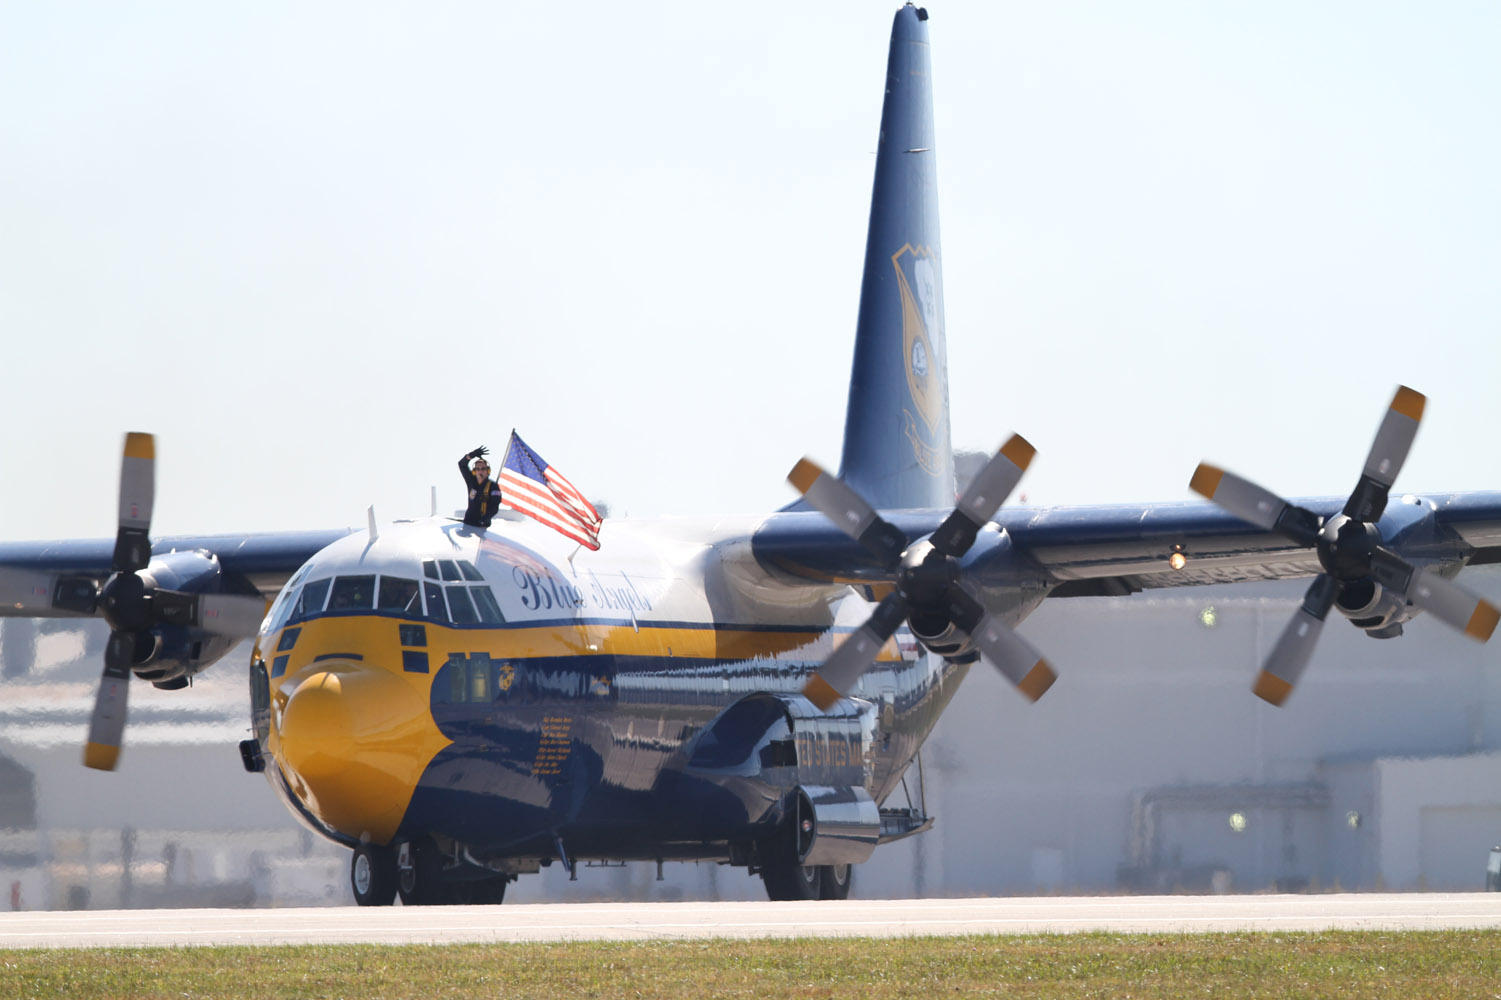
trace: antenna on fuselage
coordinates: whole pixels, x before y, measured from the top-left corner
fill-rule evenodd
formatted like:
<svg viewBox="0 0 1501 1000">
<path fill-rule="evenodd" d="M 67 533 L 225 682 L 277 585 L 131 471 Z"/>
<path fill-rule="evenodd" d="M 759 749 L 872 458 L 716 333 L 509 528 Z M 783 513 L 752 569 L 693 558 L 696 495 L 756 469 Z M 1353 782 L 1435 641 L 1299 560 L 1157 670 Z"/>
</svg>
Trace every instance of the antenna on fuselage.
<svg viewBox="0 0 1501 1000">
<path fill-rule="evenodd" d="M 430 487 L 430 516 L 437 517 L 437 490 L 435 485 Z"/>
<path fill-rule="evenodd" d="M 378 536 L 375 513 L 373 505 L 367 507 L 367 513 L 369 537 L 369 542 L 374 542 Z"/>
</svg>

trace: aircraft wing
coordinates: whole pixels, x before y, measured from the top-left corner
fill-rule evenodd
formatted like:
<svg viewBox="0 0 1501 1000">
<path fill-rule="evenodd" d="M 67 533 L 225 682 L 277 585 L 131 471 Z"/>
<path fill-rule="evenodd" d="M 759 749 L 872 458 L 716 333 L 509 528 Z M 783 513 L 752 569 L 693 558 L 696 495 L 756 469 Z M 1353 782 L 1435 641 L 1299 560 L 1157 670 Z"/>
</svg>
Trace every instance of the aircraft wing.
<svg viewBox="0 0 1501 1000">
<path fill-rule="evenodd" d="M 1003 507 L 994 522 L 1005 531 L 983 530 L 964 562 L 964 578 L 985 589 L 1010 587 L 1045 588 L 1050 596 L 1109 596 L 1156 588 L 1307 577 L 1320 571 L 1316 553 L 1276 533 L 1251 526 L 1209 502 L 1048 508 Z M 1379 526 L 1392 547 L 1411 559 L 1438 563 L 1478 565 L 1501 562 L 1501 492 L 1470 492 L 1394 501 Z M 754 535 L 753 552 L 764 566 L 783 575 L 820 583 L 883 584 L 891 581 L 891 570 L 817 511 L 790 511 L 771 516 Z M 882 514 L 912 542 L 936 530 L 948 512 L 933 510 Z M 1337 497 L 1296 502 L 1324 518 L 1338 514 L 1344 502 Z M 1184 556 L 1182 569 L 1174 569 L 1169 560 L 1176 551 Z"/>
<path fill-rule="evenodd" d="M 58 584 L 87 579 L 98 585 L 110 575 L 116 539 L 95 539 L 0 543 L 0 617 L 78 617 L 84 613 L 55 605 Z M 196 552 L 214 555 L 224 576 L 250 585 L 266 597 L 273 596 L 302 564 L 325 546 L 349 533 L 348 529 L 333 530 L 165 537 L 153 541 L 150 554 L 154 557 L 176 552 Z"/>
<path fill-rule="evenodd" d="M 1056 583 L 1049 596 L 1105 596 L 1158 588 L 1307 577 L 1321 570 L 1314 549 L 1297 546 L 1282 535 L 1251 526 L 1213 504 L 1197 502 L 1133 507 L 1060 508 L 1031 514 L 1019 509 L 1003 520 L 1017 547 L 1042 567 Z M 1403 498 L 1378 525 L 1394 549 L 1416 560 L 1475 565 L 1501 562 L 1501 492 L 1453 494 L 1434 499 Z M 1338 498 L 1293 501 L 1325 519 L 1338 514 L 1345 502 Z M 1184 556 L 1181 569 L 1169 562 L 1175 552 Z"/>
</svg>

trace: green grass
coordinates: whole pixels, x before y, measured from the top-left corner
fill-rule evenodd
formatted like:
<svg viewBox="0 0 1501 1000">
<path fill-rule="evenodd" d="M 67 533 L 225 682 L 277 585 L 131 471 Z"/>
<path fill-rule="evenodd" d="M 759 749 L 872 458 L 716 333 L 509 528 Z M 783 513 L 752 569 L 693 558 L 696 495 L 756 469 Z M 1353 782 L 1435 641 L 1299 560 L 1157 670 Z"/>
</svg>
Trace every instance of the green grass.
<svg viewBox="0 0 1501 1000">
<path fill-rule="evenodd" d="M 681 999 L 703 997 L 790 998 L 852 997 L 861 1000 L 936 1000 L 941 997 L 1274 998 L 1336 997 L 1449 998 L 1501 998 L 1501 930 L 1397 933 L 1367 932 L 1171 935 L 1099 934 L 923 938 L 420 946 L 334 946 L 0 951 L 0 998 L 352 998 L 512 998 L 635 997 Z"/>
</svg>

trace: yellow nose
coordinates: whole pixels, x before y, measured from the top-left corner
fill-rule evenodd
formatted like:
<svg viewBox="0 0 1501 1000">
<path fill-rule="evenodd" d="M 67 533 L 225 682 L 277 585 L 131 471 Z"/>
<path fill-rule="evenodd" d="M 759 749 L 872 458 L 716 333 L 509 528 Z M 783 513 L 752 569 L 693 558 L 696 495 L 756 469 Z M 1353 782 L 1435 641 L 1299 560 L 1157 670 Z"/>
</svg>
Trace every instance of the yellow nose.
<svg viewBox="0 0 1501 1000">
<path fill-rule="evenodd" d="M 289 782 L 312 814 L 340 833 L 387 844 L 395 833 L 421 775 L 438 750 L 448 743 L 433 723 L 429 708 L 425 675 L 399 675 L 358 660 L 324 660 L 298 680 L 285 705 L 278 729 L 277 759 L 296 780 Z"/>
</svg>

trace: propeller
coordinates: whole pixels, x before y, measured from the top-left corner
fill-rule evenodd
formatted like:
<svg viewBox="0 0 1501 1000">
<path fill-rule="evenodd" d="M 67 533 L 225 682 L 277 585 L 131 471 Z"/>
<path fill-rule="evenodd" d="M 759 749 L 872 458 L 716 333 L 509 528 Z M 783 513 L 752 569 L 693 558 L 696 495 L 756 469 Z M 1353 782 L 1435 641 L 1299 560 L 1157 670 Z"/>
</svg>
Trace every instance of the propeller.
<svg viewBox="0 0 1501 1000">
<path fill-rule="evenodd" d="M 1234 474 L 1207 463 L 1197 466 L 1189 487 L 1255 527 L 1277 532 L 1300 546 L 1315 548 L 1323 571 L 1310 583 L 1303 601 L 1273 647 L 1253 687 L 1254 694 L 1274 705 L 1282 705 L 1308 664 L 1328 613 L 1341 596 L 1373 582 L 1481 643 L 1488 640 L 1501 619 L 1497 607 L 1429 569 L 1415 567 L 1385 545 L 1376 523 L 1384 513 L 1392 486 L 1408 454 L 1422 417 L 1427 398 L 1409 387 L 1399 386 L 1379 427 L 1358 482 L 1340 514 L 1325 520 Z"/>
<path fill-rule="evenodd" d="M 955 508 L 932 534 L 909 545 L 903 531 L 883 519 L 853 488 L 804 457 L 787 477 L 808 503 L 875 556 L 893 577 L 894 589 L 880 601 L 866 622 L 839 645 L 806 684 L 802 693 L 823 711 L 848 692 L 875 660 L 881 648 L 905 619 L 928 647 L 945 654 L 962 652 L 966 637 L 1026 697 L 1035 703 L 1057 678 L 1043 656 L 998 617 L 989 612 L 962 579 L 959 562 L 1021 478 L 1035 453 L 1034 447 L 1019 435 L 1013 435 L 969 484 Z"/>
<path fill-rule="evenodd" d="M 101 613 L 112 629 L 104 651 L 104 667 L 96 697 L 84 754 L 85 766 L 113 771 L 118 761 L 128 706 L 128 686 L 132 667 L 150 661 L 160 641 L 152 629 L 161 624 L 195 628 L 236 639 L 255 634 L 266 608 L 264 598 L 236 594 L 184 592 L 158 587 L 148 570 L 151 560 L 150 525 L 154 499 L 154 437 L 133 431 L 125 437 L 120 480 L 118 528 L 109 575 L 101 586 L 84 577 L 62 577 L 52 587 L 53 606 L 86 614 Z"/>
</svg>

